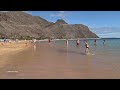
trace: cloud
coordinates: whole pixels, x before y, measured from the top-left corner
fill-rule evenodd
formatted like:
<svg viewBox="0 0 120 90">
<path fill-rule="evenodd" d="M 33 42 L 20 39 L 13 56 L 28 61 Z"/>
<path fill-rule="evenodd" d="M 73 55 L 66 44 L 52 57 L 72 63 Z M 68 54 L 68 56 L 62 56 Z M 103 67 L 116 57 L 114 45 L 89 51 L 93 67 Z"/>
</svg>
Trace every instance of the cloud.
<svg viewBox="0 0 120 90">
<path fill-rule="evenodd" d="M 105 37 L 109 38 L 110 37 L 119 37 L 120 39 L 120 27 L 111 27 L 113 28 L 109 27 L 105 27 L 107 28 L 97 28 L 89 29 L 98 35 L 100 37 L 104 38 Z"/>
<path fill-rule="evenodd" d="M 66 12 L 64 11 L 58 11 L 56 14 L 52 14 L 49 16 L 54 17 L 58 17 L 62 19 L 65 18 L 66 14 Z"/>
<path fill-rule="evenodd" d="M 59 11 L 60 13 L 64 13 L 66 11 Z"/>
<path fill-rule="evenodd" d="M 119 37 L 120 39 L 120 32 L 112 32 L 106 33 L 102 32 L 104 33 L 98 33 L 97 35 L 104 38 L 105 37 L 109 38 L 110 37 Z"/>
</svg>

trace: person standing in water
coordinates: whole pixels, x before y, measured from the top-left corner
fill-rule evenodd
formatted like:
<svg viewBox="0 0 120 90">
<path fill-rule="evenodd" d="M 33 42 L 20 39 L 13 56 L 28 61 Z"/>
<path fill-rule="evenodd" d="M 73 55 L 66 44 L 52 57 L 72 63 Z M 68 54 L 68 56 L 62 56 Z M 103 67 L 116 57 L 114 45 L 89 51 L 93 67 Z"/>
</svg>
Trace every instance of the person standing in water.
<svg viewBox="0 0 120 90">
<path fill-rule="evenodd" d="M 68 48 L 68 39 L 66 39 L 66 45 Z"/>
<path fill-rule="evenodd" d="M 103 42 L 103 46 L 105 43 L 105 39 Z"/>
<path fill-rule="evenodd" d="M 51 40 L 49 39 L 48 41 L 50 45 L 51 41 Z"/>
<path fill-rule="evenodd" d="M 89 45 L 86 40 L 84 41 L 86 49 L 85 52 L 87 55 L 90 54 L 89 49 Z"/>
<path fill-rule="evenodd" d="M 94 45 L 96 45 L 96 38 L 94 41 Z"/>
<path fill-rule="evenodd" d="M 79 45 L 80 42 L 78 38 L 76 41 L 76 46 L 80 46 Z"/>
</svg>

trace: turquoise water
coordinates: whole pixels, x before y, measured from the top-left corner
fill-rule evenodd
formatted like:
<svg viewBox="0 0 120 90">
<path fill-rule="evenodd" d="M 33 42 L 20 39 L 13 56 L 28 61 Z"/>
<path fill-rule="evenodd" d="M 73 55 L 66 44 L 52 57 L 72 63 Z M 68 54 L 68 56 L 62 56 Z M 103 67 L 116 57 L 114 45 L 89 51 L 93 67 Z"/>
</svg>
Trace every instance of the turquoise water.
<svg viewBox="0 0 120 90">
<path fill-rule="evenodd" d="M 90 47 L 90 53 L 93 54 L 97 55 L 98 56 L 112 57 L 119 58 L 120 52 L 120 39 L 97 39 L 96 41 L 96 45 L 94 45 L 94 39 L 87 39 L 87 41 Z M 69 50 L 80 51 L 78 52 L 84 53 L 85 49 L 84 41 L 82 40 L 80 40 L 80 44 L 79 48 L 77 47 L 76 46 L 76 41 L 74 40 L 69 40 L 68 43 L 69 41 L 68 48 Z M 60 41 L 55 41 L 56 45 L 62 46 L 65 45 L 65 40 L 58 40 Z M 103 44 L 103 40 L 105 40 L 105 44 Z"/>
</svg>

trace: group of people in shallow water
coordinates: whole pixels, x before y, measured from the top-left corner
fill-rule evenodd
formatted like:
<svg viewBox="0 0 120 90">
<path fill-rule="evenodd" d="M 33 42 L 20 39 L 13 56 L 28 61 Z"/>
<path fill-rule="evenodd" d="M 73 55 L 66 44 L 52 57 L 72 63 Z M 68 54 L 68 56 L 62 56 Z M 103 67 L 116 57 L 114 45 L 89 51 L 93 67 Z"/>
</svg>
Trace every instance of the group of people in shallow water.
<svg viewBox="0 0 120 90">
<path fill-rule="evenodd" d="M 85 52 L 86 54 L 90 54 L 89 49 L 89 43 L 88 45 L 87 40 L 84 40 L 85 45 L 86 49 Z M 80 44 L 80 40 L 78 38 L 76 41 L 76 46 L 78 47 Z M 68 39 L 66 39 L 66 45 L 68 48 Z"/>
<path fill-rule="evenodd" d="M 89 49 L 89 45 L 85 39 L 84 41 L 86 49 L 85 52 L 86 54 L 90 54 Z M 78 47 L 80 44 L 80 40 L 78 38 L 76 41 L 76 46 Z M 68 39 L 66 39 L 66 46 L 68 46 Z"/>
<path fill-rule="evenodd" d="M 85 40 L 86 51 L 85 52 L 86 54 L 90 54 L 89 50 L 89 46 L 87 42 Z M 97 45 L 96 41 L 97 42 L 95 38 L 94 43 L 95 47 Z M 105 44 L 105 40 L 103 40 L 103 46 Z"/>
<path fill-rule="evenodd" d="M 87 55 L 90 54 L 89 48 L 90 50 L 88 42 L 86 41 L 88 40 L 84 40 L 85 48 L 86 46 L 85 52 Z M 76 41 L 76 46 L 78 47 L 80 44 L 80 40 L 78 38 Z M 66 39 L 66 46 L 68 46 L 68 39 Z M 96 38 L 94 41 L 94 45 L 96 45 Z M 105 44 L 105 40 L 103 40 L 103 44 Z"/>
<path fill-rule="evenodd" d="M 89 43 L 88 45 L 87 40 L 84 40 L 85 48 L 86 46 L 85 52 L 86 54 L 90 54 L 89 49 Z M 80 42 L 80 40 L 78 38 L 76 41 L 76 46 L 79 46 Z"/>
<path fill-rule="evenodd" d="M 90 49 L 88 42 L 86 41 L 88 40 L 84 40 L 85 47 L 85 49 L 86 47 L 85 52 L 87 55 L 90 54 L 89 48 Z M 78 38 L 76 41 L 76 46 L 78 47 L 80 44 L 80 40 Z M 68 48 L 68 39 L 66 39 L 66 45 Z M 48 39 L 48 43 L 50 44 L 51 43 L 51 39 Z M 36 40 L 34 38 L 33 42 L 35 45 Z M 97 42 L 95 38 L 94 43 L 94 45 L 96 45 L 96 41 Z M 103 44 L 105 44 L 105 40 L 103 40 Z"/>
</svg>

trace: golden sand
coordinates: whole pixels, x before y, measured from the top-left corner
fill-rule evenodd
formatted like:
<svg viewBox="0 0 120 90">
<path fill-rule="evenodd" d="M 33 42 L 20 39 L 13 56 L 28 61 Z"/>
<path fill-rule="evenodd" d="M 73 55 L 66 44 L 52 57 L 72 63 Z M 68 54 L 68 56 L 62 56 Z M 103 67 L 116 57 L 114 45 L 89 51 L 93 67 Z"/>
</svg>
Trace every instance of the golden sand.
<svg viewBox="0 0 120 90">
<path fill-rule="evenodd" d="M 8 43 L 0 42 L 0 68 L 2 68 L 7 62 L 8 59 L 9 61 L 9 56 L 13 55 L 24 50 L 29 48 L 31 46 L 30 43 L 31 42 L 26 41 L 12 42 L 14 41 L 10 42 L 6 42 Z"/>
</svg>

